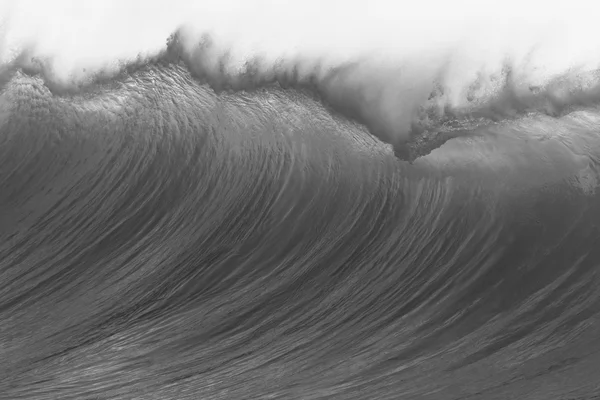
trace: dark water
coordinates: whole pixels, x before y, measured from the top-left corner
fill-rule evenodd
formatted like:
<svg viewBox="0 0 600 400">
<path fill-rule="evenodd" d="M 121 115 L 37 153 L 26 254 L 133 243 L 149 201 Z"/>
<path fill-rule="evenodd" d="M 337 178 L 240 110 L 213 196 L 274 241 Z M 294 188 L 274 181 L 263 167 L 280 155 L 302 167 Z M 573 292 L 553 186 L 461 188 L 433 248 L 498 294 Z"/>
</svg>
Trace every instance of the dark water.
<svg viewBox="0 0 600 400">
<path fill-rule="evenodd" d="M 534 114 L 484 127 L 466 137 L 455 139 L 412 164 L 403 162 L 359 125 L 334 114 L 303 92 L 269 85 L 249 92 L 218 93 L 194 80 L 183 66 L 150 65 L 78 94 L 53 94 L 39 77 L 16 73 L 9 78 L 0 96 L 0 399 L 583 399 L 600 398 L 600 288 L 600 197 L 597 193 L 600 149 L 600 110 L 591 106 L 557 118 Z"/>
</svg>

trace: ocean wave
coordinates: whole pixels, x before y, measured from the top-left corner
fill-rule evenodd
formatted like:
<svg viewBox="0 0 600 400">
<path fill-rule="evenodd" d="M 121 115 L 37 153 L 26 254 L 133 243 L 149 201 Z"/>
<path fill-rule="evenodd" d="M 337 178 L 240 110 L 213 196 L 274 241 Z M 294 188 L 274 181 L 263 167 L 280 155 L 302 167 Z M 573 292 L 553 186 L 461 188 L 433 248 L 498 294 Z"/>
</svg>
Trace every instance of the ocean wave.
<svg viewBox="0 0 600 400">
<path fill-rule="evenodd" d="M 595 74 L 562 74 L 535 88 L 526 86 L 513 67 L 470 83 L 464 100 L 444 85 L 443 72 L 424 72 L 414 93 L 378 71 L 369 61 L 334 67 L 324 62 L 250 60 L 241 67 L 208 38 L 199 43 L 176 32 L 159 53 L 72 74 L 67 80 L 31 48 L 5 64 L 0 72 L 0 344 L 0 398 L 15 399 L 377 398 L 552 397 L 594 393 L 597 383 L 599 287 L 598 274 L 600 143 Z"/>
</svg>

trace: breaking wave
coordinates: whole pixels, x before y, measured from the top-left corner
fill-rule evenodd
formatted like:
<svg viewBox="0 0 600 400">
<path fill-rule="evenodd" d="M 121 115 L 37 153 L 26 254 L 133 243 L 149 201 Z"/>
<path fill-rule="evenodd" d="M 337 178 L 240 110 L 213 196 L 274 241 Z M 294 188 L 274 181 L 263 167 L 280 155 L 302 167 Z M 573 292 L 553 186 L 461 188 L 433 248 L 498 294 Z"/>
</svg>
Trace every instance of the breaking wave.
<svg viewBox="0 0 600 400">
<path fill-rule="evenodd" d="M 399 70 L 383 73 L 369 60 L 333 66 L 326 59 L 313 62 L 281 59 L 274 63 L 258 57 L 238 63 L 207 37 L 197 43 L 176 32 L 160 53 L 61 78 L 51 69 L 52 62 L 23 51 L 0 70 L 0 360 L 0 399 L 384 398 L 462 398 L 586 396 L 597 391 L 596 363 L 598 346 L 600 203 L 597 193 L 600 149 L 597 73 L 568 72 L 534 85 L 508 60 L 498 75 L 478 75 L 460 91 L 448 83 L 445 68 L 391 79 Z M 420 77 L 411 91 L 406 85 Z"/>
</svg>

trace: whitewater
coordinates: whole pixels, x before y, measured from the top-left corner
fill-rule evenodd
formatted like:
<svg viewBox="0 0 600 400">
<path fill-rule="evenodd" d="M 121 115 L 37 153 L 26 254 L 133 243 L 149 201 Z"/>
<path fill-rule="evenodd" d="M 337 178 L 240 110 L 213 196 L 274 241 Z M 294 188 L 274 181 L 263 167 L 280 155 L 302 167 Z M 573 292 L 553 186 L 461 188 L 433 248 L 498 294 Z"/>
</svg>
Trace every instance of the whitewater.
<svg viewBox="0 0 600 400">
<path fill-rule="evenodd" d="M 531 2 L 443 3 L 426 1 L 411 6 L 383 1 L 359 2 L 226 1 L 222 2 L 44 2 L 0 2 L 0 400 L 27 399 L 579 399 L 600 399 L 600 267 L 600 50 L 593 5 L 585 3 L 545 4 Z"/>
</svg>

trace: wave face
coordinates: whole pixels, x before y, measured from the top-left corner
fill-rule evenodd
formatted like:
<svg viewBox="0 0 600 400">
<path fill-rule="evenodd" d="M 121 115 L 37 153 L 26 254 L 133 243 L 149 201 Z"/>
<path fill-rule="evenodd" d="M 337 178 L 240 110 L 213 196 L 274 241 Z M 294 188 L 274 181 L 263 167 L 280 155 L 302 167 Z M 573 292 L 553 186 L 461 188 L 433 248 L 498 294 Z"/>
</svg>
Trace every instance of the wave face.
<svg viewBox="0 0 600 400">
<path fill-rule="evenodd" d="M 543 113 L 529 113 L 476 126 L 411 164 L 404 162 L 360 124 L 332 110 L 310 91 L 279 85 L 257 85 L 251 90 L 215 91 L 181 62 L 148 62 L 75 91 L 58 93 L 39 75 L 18 68 L 4 75 L 0 100 L 0 354 L 0 399 L 318 399 L 397 399 L 582 398 L 598 393 L 598 349 L 600 198 L 598 194 L 600 108 L 590 105 L 554 118 Z"/>
</svg>

